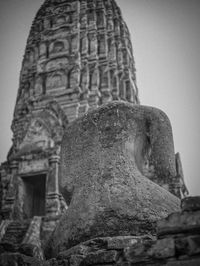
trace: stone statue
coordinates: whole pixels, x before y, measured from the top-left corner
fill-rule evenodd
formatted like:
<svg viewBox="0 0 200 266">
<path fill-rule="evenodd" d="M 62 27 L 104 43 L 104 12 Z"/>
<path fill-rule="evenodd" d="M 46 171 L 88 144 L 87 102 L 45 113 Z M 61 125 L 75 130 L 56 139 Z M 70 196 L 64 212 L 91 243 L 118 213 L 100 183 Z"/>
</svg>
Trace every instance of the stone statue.
<svg viewBox="0 0 200 266">
<path fill-rule="evenodd" d="M 172 179 L 175 175 L 175 159 L 171 127 L 168 119 L 164 113 L 154 107 L 136 106 L 121 102 L 113 102 L 87 114 L 70 125 L 65 132 L 61 147 L 61 167 L 59 184 L 62 194 L 69 206 L 53 234 L 49 247 L 51 247 L 47 254 L 53 256 L 79 243 L 96 237 L 126 235 L 134 235 L 155 234 L 155 222 L 159 219 L 165 217 L 172 212 L 179 211 L 180 200 L 161 187 L 149 180 L 145 175 L 153 169 L 153 174 L 160 179 Z M 143 171 L 147 164 L 151 166 L 149 170 Z"/>
</svg>

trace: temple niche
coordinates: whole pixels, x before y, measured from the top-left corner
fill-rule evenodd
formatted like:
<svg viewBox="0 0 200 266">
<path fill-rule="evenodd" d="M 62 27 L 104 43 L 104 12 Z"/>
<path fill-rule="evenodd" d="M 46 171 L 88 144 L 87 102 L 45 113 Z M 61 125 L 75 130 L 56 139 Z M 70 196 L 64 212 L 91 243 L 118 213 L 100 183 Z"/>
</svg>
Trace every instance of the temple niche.
<svg viewBox="0 0 200 266">
<path fill-rule="evenodd" d="M 88 25 L 90 26 L 94 25 L 95 21 L 95 15 L 94 10 L 90 9 L 88 12 L 88 17 L 87 15 L 88 21 Z"/>
<path fill-rule="evenodd" d="M 50 56 L 55 54 L 62 53 L 64 52 L 68 54 L 70 50 L 70 48 L 68 40 L 56 40 L 55 42 L 51 43 L 50 48 L 49 46 L 49 50 Z"/>
<path fill-rule="evenodd" d="M 43 121 L 39 119 L 36 119 L 32 120 L 28 128 L 28 130 L 24 139 L 20 145 L 19 146 L 19 150 L 26 149 L 40 148 L 44 149 L 45 148 L 49 148 L 54 146 L 53 141 L 50 137 L 50 133 L 46 127 Z"/>
<path fill-rule="evenodd" d="M 89 70 L 87 65 L 82 68 L 81 77 L 81 88 L 83 92 L 86 92 L 88 90 L 89 80 Z"/>
<path fill-rule="evenodd" d="M 97 22 L 98 28 L 102 28 L 106 27 L 106 23 L 105 14 L 104 10 L 100 10 L 102 11 L 98 11 L 97 14 Z"/>
<path fill-rule="evenodd" d="M 58 71 L 54 73 L 50 73 L 47 75 L 46 82 L 46 92 L 48 93 L 52 93 L 57 91 L 58 90 L 62 90 L 66 89 L 67 83 L 67 78 L 66 74 L 62 71 Z"/>
<path fill-rule="evenodd" d="M 114 27 L 113 18 L 112 20 L 112 15 L 113 14 L 109 15 L 107 23 L 107 30 L 109 31 L 113 31 Z"/>
<path fill-rule="evenodd" d="M 66 23 L 66 17 L 64 16 L 60 16 L 56 18 L 54 24 L 55 22 L 55 26 L 59 26 L 65 23 Z"/>
<path fill-rule="evenodd" d="M 68 57 L 64 56 L 57 58 L 53 58 L 48 61 L 47 62 L 45 67 L 45 71 L 48 72 L 52 72 L 52 71 L 56 72 L 58 70 L 66 69 L 70 66 L 68 66 L 69 62 Z"/>
<path fill-rule="evenodd" d="M 89 34 L 89 55 L 94 56 L 98 55 L 97 54 L 97 49 L 98 45 L 97 42 L 97 37 L 95 32 L 93 32 Z"/>
<path fill-rule="evenodd" d="M 76 53 L 79 52 L 79 37 L 76 33 L 76 35 L 73 35 L 71 39 L 71 51 L 72 53 Z"/>
<path fill-rule="evenodd" d="M 87 55 L 88 49 L 88 41 L 87 34 L 84 32 L 81 37 L 80 45 L 81 49 L 81 55 Z"/>
<path fill-rule="evenodd" d="M 85 13 L 83 14 L 81 14 L 80 17 L 80 23 L 82 28 L 86 28 L 87 24 L 87 14 Z"/>
<path fill-rule="evenodd" d="M 105 34 L 102 34 L 98 36 L 98 53 L 100 57 L 108 55 L 107 54 L 107 45 L 106 38 Z"/>
<path fill-rule="evenodd" d="M 45 43 L 41 43 L 39 47 L 39 52 L 40 60 L 42 58 L 46 58 L 48 53 L 48 51 L 47 44 Z"/>
<path fill-rule="evenodd" d="M 90 73 L 90 88 L 89 86 L 90 91 L 98 91 L 99 83 L 100 80 L 99 73 L 97 66 L 95 65 L 96 66 L 91 66 L 92 69 L 90 71 L 91 75 Z"/>
<path fill-rule="evenodd" d="M 36 78 L 34 92 L 36 96 L 42 95 L 43 93 L 43 79 L 42 75 L 40 75 Z"/>
<path fill-rule="evenodd" d="M 32 49 L 31 49 L 28 54 L 29 60 L 29 61 L 31 64 L 34 63 L 35 59 L 35 51 Z"/>
<path fill-rule="evenodd" d="M 58 41 L 53 44 L 53 49 L 51 50 L 50 48 L 50 52 L 57 53 L 64 51 L 65 47 L 63 42 L 62 41 Z"/>
<path fill-rule="evenodd" d="M 115 61 L 116 57 L 116 46 L 115 41 L 113 37 L 110 37 L 108 40 L 108 58 L 110 62 Z"/>
<path fill-rule="evenodd" d="M 77 65 L 77 67 L 75 67 L 69 72 L 70 80 L 69 78 L 69 83 L 68 87 L 71 88 L 75 88 L 79 87 L 80 81 L 80 69 Z"/>
</svg>

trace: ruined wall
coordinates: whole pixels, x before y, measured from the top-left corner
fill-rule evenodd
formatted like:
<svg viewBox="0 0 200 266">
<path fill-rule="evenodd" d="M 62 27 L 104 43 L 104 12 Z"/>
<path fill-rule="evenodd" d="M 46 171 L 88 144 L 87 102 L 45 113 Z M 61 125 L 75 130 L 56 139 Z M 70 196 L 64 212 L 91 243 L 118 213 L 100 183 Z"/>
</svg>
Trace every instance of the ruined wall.
<svg viewBox="0 0 200 266">
<path fill-rule="evenodd" d="M 146 235 L 140 237 L 130 236 L 108 237 L 91 239 L 61 253 L 55 258 L 48 261 L 40 261 L 30 255 L 30 249 L 24 249 L 22 253 L 5 253 L 0 256 L 0 265 L 5 266 L 19 265 L 23 266 L 27 265 L 32 266 L 36 265 L 41 266 L 59 266 L 63 265 L 68 266 L 106 266 L 110 265 L 117 266 L 130 266 L 135 265 L 148 266 L 152 265 L 161 266 L 196 266 L 200 264 L 200 238 L 199 234 L 200 228 L 200 197 L 190 197 L 182 200 L 182 211 L 172 214 L 168 217 L 158 222 L 157 229 L 157 237 L 153 237 Z"/>
</svg>

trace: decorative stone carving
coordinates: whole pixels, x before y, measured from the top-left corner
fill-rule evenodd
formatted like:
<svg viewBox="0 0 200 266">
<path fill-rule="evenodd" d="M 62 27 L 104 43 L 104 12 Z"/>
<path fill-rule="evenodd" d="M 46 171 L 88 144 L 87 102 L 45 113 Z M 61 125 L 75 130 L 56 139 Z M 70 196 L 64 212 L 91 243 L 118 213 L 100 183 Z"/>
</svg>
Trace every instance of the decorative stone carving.
<svg viewBox="0 0 200 266">
<path fill-rule="evenodd" d="M 61 69 L 66 69 L 68 66 L 69 61 L 68 58 L 64 57 L 56 59 L 54 59 L 50 60 L 46 65 L 46 72 L 55 71 Z"/>
<path fill-rule="evenodd" d="M 46 43 L 41 43 L 39 48 L 39 52 L 40 58 L 46 58 L 47 54 L 47 47 Z"/>
<path fill-rule="evenodd" d="M 32 63 L 34 62 L 35 58 L 34 51 L 31 49 L 29 53 L 29 62 Z"/>
<path fill-rule="evenodd" d="M 81 88 L 83 92 L 86 92 L 88 90 L 89 82 L 89 71 L 88 66 L 86 66 L 82 69 L 81 78 Z"/>
<path fill-rule="evenodd" d="M 65 46 L 63 42 L 62 41 L 58 41 L 54 43 L 53 46 L 52 52 L 55 53 L 63 52 L 65 50 Z M 50 50 L 51 52 L 51 49 Z"/>
<path fill-rule="evenodd" d="M 90 9 L 90 11 L 89 9 L 87 14 L 89 15 L 87 15 L 88 21 L 88 26 L 91 26 L 95 24 L 95 15 L 94 10 Z"/>
<path fill-rule="evenodd" d="M 30 147 L 34 148 L 46 148 L 50 146 L 52 146 L 52 142 L 50 139 L 49 133 L 47 129 L 44 126 L 44 125 L 41 120 L 33 120 L 30 125 L 27 132 L 25 137 L 23 141 L 20 145 L 19 148 L 20 150 L 25 149 L 25 148 L 30 149 Z"/>
<path fill-rule="evenodd" d="M 100 57 L 108 55 L 107 54 L 107 45 L 106 38 L 105 34 L 102 34 L 98 36 L 98 53 Z"/>
<path fill-rule="evenodd" d="M 97 13 L 97 24 L 98 28 L 102 28 L 106 27 L 106 22 L 104 10 L 99 10 Z M 98 3 L 101 5 L 102 5 L 102 2 Z M 98 4 L 97 7 L 98 9 Z"/>
<path fill-rule="evenodd" d="M 101 91 L 105 89 L 109 89 L 110 85 L 109 80 L 109 73 L 108 68 L 105 64 L 105 66 L 100 66 L 100 89 Z"/>
<path fill-rule="evenodd" d="M 46 87 L 47 93 L 54 90 L 59 89 L 65 89 L 67 85 L 67 77 L 64 72 L 58 72 L 51 74 L 51 73 L 47 75 L 46 82 Z"/>
<path fill-rule="evenodd" d="M 98 47 L 97 41 L 97 37 L 95 32 L 91 33 L 89 33 L 89 55 L 91 55 L 96 56 L 97 54 L 97 45 Z"/>
<path fill-rule="evenodd" d="M 44 23 L 44 29 L 50 29 L 52 24 L 52 22 L 50 18 L 45 18 Z"/>
<path fill-rule="evenodd" d="M 76 35 L 72 36 L 71 43 L 71 51 L 72 53 L 76 53 L 79 52 L 79 40 L 80 42 L 79 37 L 76 33 Z"/>
<path fill-rule="evenodd" d="M 35 95 L 41 95 L 43 92 L 43 80 L 42 76 L 38 76 L 36 80 L 35 87 Z"/>
<path fill-rule="evenodd" d="M 86 13 L 82 13 L 81 15 L 80 13 L 80 27 L 82 28 L 86 28 L 87 26 L 87 14 Z"/>
<path fill-rule="evenodd" d="M 109 31 L 113 31 L 114 27 L 114 25 L 113 21 L 112 16 L 110 16 L 108 17 L 107 26 L 107 30 Z"/>
<path fill-rule="evenodd" d="M 115 61 L 116 57 L 116 47 L 115 43 L 114 38 L 109 38 L 108 41 L 108 57 L 109 61 Z"/>
<path fill-rule="evenodd" d="M 84 33 L 81 38 L 81 55 L 86 55 L 88 52 L 88 39 L 85 33 Z"/>
<path fill-rule="evenodd" d="M 70 72 L 70 81 L 69 85 L 70 83 L 70 88 L 77 88 L 79 86 L 80 82 L 80 71 L 79 67 L 74 67 Z"/>
<path fill-rule="evenodd" d="M 97 66 L 94 66 L 90 73 L 91 73 L 90 80 L 90 90 L 97 91 L 99 86 L 99 72 Z"/>
<path fill-rule="evenodd" d="M 55 23 L 56 26 L 59 26 L 65 23 L 66 21 L 66 20 L 65 16 L 60 16 L 56 18 Z"/>
<path fill-rule="evenodd" d="M 135 70 L 131 44 L 128 30 L 126 25 L 122 19 L 119 9 L 114 0 L 104 1 L 85 1 L 75 0 L 71 2 L 56 2 L 47 0 L 36 17 L 27 44 L 25 58 L 22 69 L 22 77 L 20 85 L 20 93 L 17 95 L 23 95 L 17 99 L 17 105 L 20 105 L 14 110 L 21 110 L 21 106 L 26 98 L 35 96 L 35 100 L 32 99 L 32 105 L 38 96 L 46 97 L 48 95 L 54 96 L 65 110 L 69 110 L 66 106 L 71 104 L 71 101 L 78 101 L 84 99 L 90 101 L 90 107 L 92 102 L 97 106 L 104 102 L 100 89 L 100 67 L 94 74 L 92 65 L 106 65 L 111 68 L 115 67 L 117 72 L 116 75 L 115 90 L 113 90 L 112 80 L 105 83 L 104 88 L 104 97 L 109 101 L 113 99 L 120 99 L 121 95 L 123 100 L 132 99 L 130 96 L 125 97 L 126 91 L 123 78 L 119 83 L 118 80 L 125 67 L 129 68 L 133 72 L 130 76 L 130 85 L 135 77 Z M 24 95 L 22 83 L 24 84 L 31 79 L 32 84 L 28 95 Z M 82 79 L 82 66 L 86 64 L 90 65 L 88 74 L 89 82 L 86 77 Z M 80 69 L 79 74 L 73 74 L 74 77 L 70 77 L 71 71 L 78 64 Z M 136 92 L 131 96 L 136 98 L 129 101 L 139 103 Z M 77 86 L 70 87 L 70 82 L 74 84 L 74 78 L 76 79 L 75 83 Z M 90 87 L 90 96 L 87 95 L 87 87 Z M 81 88 L 81 92 L 77 99 L 77 93 Z M 62 70 L 64 74 L 57 73 Z M 34 59 L 31 54 L 33 50 Z M 15 133 L 20 134 L 20 130 Z M 63 94 L 63 99 L 60 95 Z M 41 29 L 40 24 L 43 25 Z"/>
<path fill-rule="evenodd" d="M 121 35 L 120 34 L 120 29 L 119 20 L 120 19 L 116 18 L 114 20 L 114 31 L 117 36 Z"/>
</svg>

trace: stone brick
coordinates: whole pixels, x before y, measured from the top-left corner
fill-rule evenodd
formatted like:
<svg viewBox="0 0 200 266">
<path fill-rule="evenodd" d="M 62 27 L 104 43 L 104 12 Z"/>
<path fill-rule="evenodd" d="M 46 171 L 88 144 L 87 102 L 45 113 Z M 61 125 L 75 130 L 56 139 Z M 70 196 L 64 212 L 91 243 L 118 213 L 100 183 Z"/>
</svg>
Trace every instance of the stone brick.
<svg viewBox="0 0 200 266">
<path fill-rule="evenodd" d="M 166 266 L 199 266 L 200 264 L 200 258 L 193 258 L 183 261 L 171 261 L 166 263 Z"/>
<path fill-rule="evenodd" d="M 165 238 L 167 239 L 162 239 L 157 241 L 156 244 L 155 243 L 149 252 L 150 256 L 154 257 L 158 259 L 162 259 L 170 257 L 173 257 L 175 254 L 175 242 L 173 238 Z"/>
<path fill-rule="evenodd" d="M 189 253 L 187 254 L 191 255 L 195 255 L 200 254 L 200 235 L 195 235 L 197 236 L 188 236 L 187 238 L 189 246 Z"/>
<path fill-rule="evenodd" d="M 200 228 L 200 211 L 195 211 L 197 212 L 193 212 L 187 213 L 189 212 L 178 213 L 174 213 L 170 215 L 165 219 L 158 221 L 157 232 L 159 237 L 160 236 L 167 235 L 169 234 L 188 233 L 190 232 L 194 234 L 196 230 L 197 234 L 198 233 Z"/>
<path fill-rule="evenodd" d="M 24 266 L 43 266 L 43 262 L 40 261 L 34 258 L 26 256 L 22 254 L 18 253 L 5 253 L 0 255 L 0 266 L 19 266 L 17 265 Z"/>
<path fill-rule="evenodd" d="M 89 247 L 83 243 L 80 243 L 82 244 L 73 247 L 65 251 L 58 253 L 60 254 L 56 257 L 59 259 L 63 259 L 68 258 L 73 255 L 87 255 L 90 251 L 91 250 L 90 247 Z"/>
<path fill-rule="evenodd" d="M 189 244 L 186 237 L 179 237 L 175 239 L 175 243 L 176 255 L 179 256 L 188 254 L 189 250 Z"/>
<path fill-rule="evenodd" d="M 72 255 L 69 259 L 69 266 L 77 266 L 81 265 L 82 260 L 83 262 L 84 257 L 79 255 Z"/>
<path fill-rule="evenodd" d="M 19 252 L 28 256 L 33 257 L 37 257 L 37 256 L 40 252 L 39 248 L 37 248 L 39 247 L 31 244 L 22 244 L 19 248 Z"/>
<path fill-rule="evenodd" d="M 0 245 L 0 249 L 3 250 L 4 250 L 8 252 L 17 252 L 18 250 L 18 249 L 17 245 L 12 243 L 13 242 L 1 242 Z"/>
<path fill-rule="evenodd" d="M 110 249 L 114 249 L 118 250 L 123 249 L 127 247 L 129 247 L 141 241 L 141 238 L 140 237 L 126 236 L 118 236 L 120 237 L 116 237 L 108 238 L 107 243 L 107 248 Z"/>
<path fill-rule="evenodd" d="M 52 259 L 43 263 L 45 264 L 41 266 L 59 266 L 59 265 L 58 261 L 54 258 L 55 259 Z"/>
<path fill-rule="evenodd" d="M 196 196 L 194 197 L 188 197 L 183 199 L 181 203 L 182 212 L 183 211 L 196 211 L 200 210 L 200 196 Z"/>
<path fill-rule="evenodd" d="M 153 246 L 154 242 L 152 241 L 147 241 L 143 243 L 140 243 L 136 244 L 131 247 L 124 249 L 124 253 L 125 259 L 129 262 L 134 264 L 135 263 L 140 263 L 138 262 L 144 263 L 150 260 L 150 258 L 152 255 L 152 250 L 151 250 Z"/>
<path fill-rule="evenodd" d="M 118 255 L 117 251 L 111 250 L 109 251 L 99 251 L 92 253 L 88 254 L 88 255 L 83 261 L 83 265 L 103 264 L 113 263 L 117 261 L 118 257 Z"/>
</svg>

